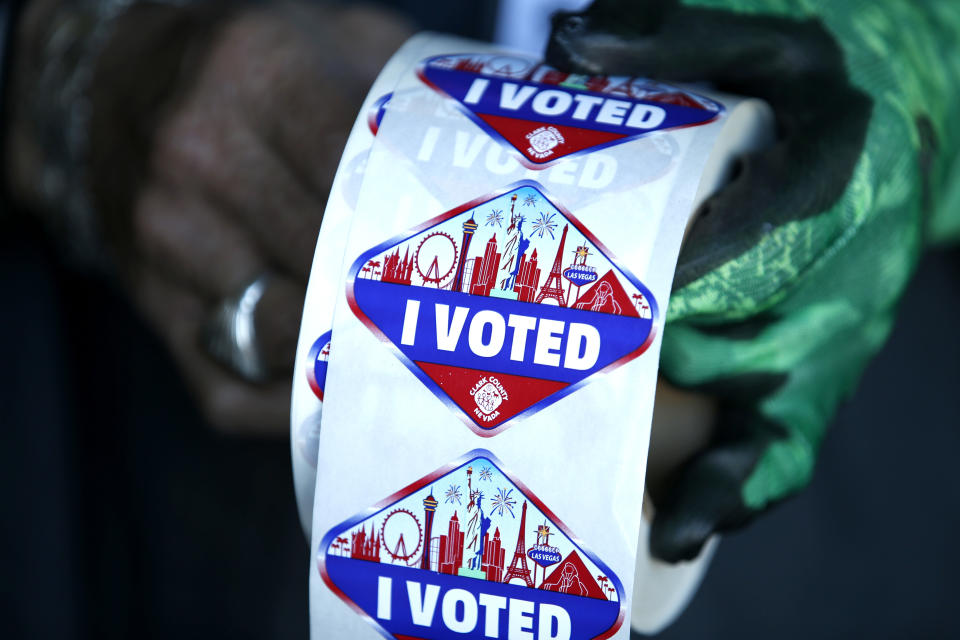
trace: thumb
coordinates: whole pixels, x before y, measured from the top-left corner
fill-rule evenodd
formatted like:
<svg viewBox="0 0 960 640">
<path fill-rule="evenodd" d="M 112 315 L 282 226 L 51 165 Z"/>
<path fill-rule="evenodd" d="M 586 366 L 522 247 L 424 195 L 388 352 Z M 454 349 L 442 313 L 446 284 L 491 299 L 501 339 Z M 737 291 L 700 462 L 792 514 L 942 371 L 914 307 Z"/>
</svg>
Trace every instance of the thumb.
<svg viewBox="0 0 960 640">
<path fill-rule="evenodd" d="M 728 410 L 723 411 L 714 442 L 687 462 L 677 471 L 664 494 L 657 502 L 650 537 L 650 551 L 655 556 L 671 564 L 696 558 L 709 537 L 716 533 L 742 527 L 764 510 L 751 508 L 743 498 L 743 489 L 768 446 L 786 434 L 782 427 L 748 411 Z"/>
<path fill-rule="evenodd" d="M 592 6 L 582 13 L 555 13 L 546 54 L 547 63 L 560 69 L 578 73 L 645 76 L 662 80 L 695 82 L 710 81 L 726 90 L 773 99 L 767 90 L 794 83 L 798 78 L 845 77 L 842 52 L 833 35 L 817 20 L 788 18 L 769 15 L 740 13 L 735 10 L 679 6 L 674 0 L 648 1 L 609 0 Z"/>
<path fill-rule="evenodd" d="M 671 0 L 596 0 L 587 10 L 580 12 L 557 11 L 552 17 L 552 29 L 545 56 L 546 62 L 554 67 L 579 73 L 612 73 L 611 67 L 627 67 L 636 72 L 638 58 L 647 64 L 655 50 L 650 44 L 660 27 L 667 9 L 675 3 Z M 630 57 L 630 61 L 623 61 L 624 56 Z"/>
</svg>

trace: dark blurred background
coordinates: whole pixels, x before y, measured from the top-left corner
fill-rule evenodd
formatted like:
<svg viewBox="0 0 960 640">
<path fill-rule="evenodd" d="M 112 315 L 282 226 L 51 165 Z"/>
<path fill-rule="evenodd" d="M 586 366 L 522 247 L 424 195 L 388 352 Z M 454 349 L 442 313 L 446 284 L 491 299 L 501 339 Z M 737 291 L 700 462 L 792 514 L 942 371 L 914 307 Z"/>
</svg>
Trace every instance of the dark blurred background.
<svg viewBox="0 0 960 640">
<path fill-rule="evenodd" d="M 0 638 L 306 638 L 309 552 L 296 516 L 287 440 L 254 440 L 217 435 L 202 422 L 164 348 L 137 317 L 122 294 L 101 279 L 67 268 L 40 227 L 15 214 L 0 232 L 0 337 L 2 441 L 0 463 L 5 512 L 0 527 Z M 960 593 L 960 485 L 955 476 L 960 420 L 960 250 L 934 252 L 926 256 L 902 304 L 899 322 L 887 346 L 868 369 L 856 397 L 842 409 L 825 444 L 812 487 L 741 533 L 725 538 L 702 587 L 684 616 L 661 638 L 957 638 L 960 627 L 951 607 Z M 478 3 L 474 13 L 438 2 L 431 10 L 419 9 L 421 27 L 489 38 L 493 23 L 492 3 Z"/>
</svg>

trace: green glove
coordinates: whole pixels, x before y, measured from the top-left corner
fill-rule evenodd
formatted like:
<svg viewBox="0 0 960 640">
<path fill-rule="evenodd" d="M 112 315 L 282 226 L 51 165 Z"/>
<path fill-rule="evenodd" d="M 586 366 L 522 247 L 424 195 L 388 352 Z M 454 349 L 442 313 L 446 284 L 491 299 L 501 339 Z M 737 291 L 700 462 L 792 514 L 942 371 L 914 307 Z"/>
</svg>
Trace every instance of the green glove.
<svg viewBox="0 0 960 640">
<path fill-rule="evenodd" d="M 808 484 L 822 438 L 839 402 L 852 392 L 866 364 L 885 342 L 893 323 L 896 307 L 925 243 L 960 233 L 960 163 L 955 162 L 960 129 L 960 3 L 914 0 L 715 0 L 659 1 L 598 0 L 585 13 L 556 15 L 548 62 L 574 72 L 637 75 L 677 81 L 710 81 L 723 91 L 766 99 L 777 114 L 778 140 L 773 147 L 743 159 L 731 183 L 705 204 L 680 257 L 663 339 L 661 371 L 674 385 L 715 394 L 722 403 L 721 417 L 711 444 L 684 464 L 659 500 L 651 534 L 651 552 L 667 562 L 693 558 L 711 534 L 735 528 Z"/>
</svg>

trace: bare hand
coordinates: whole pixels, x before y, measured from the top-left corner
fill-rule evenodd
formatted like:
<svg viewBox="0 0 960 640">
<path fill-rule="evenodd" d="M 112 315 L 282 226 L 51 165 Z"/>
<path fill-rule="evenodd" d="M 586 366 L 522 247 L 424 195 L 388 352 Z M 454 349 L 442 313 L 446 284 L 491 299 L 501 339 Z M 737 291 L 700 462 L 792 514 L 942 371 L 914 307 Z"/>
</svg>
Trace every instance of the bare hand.
<svg viewBox="0 0 960 640">
<path fill-rule="evenodd" d="M 305 285 L 329 188 L 345 140 L 367 88 L 387 57 L 410 33 L 389 14 L 365 8 L 334 9 L 290 5 L 227 15 L 184 48 L 169 100 L 152 121 L 134 120 L 134 127 L 148 130 L 149 143 L 141 153 L 119 125 L 150 90 L 137 75 L 151 72 L 132 63 L 128 52 L 143 47 L 122 31 L 104 54 L 95 79 L 92 132 L 94 189 L 132 297 L 170 349 L 211 424 L 227 432 L 282 433 L 287 429 L 291 372 Z M 208 356 L 201 344 L 202 329 L 217 305 L 263 273 L 273 274 L 256 316 L 258 341 L 273 377 L 262 386 L 247 383 Z M 131 31 L 144 24 L 145 16 L 129 15 Z"/>
</svg>

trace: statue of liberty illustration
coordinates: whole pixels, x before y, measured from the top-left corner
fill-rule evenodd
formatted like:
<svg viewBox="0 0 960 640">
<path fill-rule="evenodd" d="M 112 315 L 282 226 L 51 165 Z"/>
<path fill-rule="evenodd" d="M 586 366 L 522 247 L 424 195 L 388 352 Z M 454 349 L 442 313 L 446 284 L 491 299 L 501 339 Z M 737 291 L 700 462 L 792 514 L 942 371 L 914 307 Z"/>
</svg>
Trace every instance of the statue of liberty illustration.
<svg viewBox="0 0 960 640">
<path fill-rule="evenodd" d="M 464 537 L 463 566 L 457 571 L 458 575 L 482 578 L 483 572 L 479 567 L 474 568 L 474 558 L 483 554 L 482 534 L 477 534 L 482 515 L 479 508 L 482 495 L 481 490 L 472 490 L 472 477 L 473 469 L 471 465 L 467 467 L 467 493 L 469 500 L 467 507 L 468 518 Z M 467 551 L 473 551 L 472 555 Z"/>
<path fill-rule="evenodd" d="M 514 289 L 518 272 L 520 268 L 520 259 L 529 247 L 530 241 L 525 236 L 522 229 L 524 219 L 520 213 L 514 211 L 518 193 L 514 193 L 511 198 L 510 224 L 506 232 L 506 241 L 503 250 L 499 268 L 502 278 L 498 283 L 499 290 L 492 295 L 514 299 L 518 297 Z"/>
<path fill-rule="evenodd" d="M 479 541 L 485 540 L 491 524 L 491 518 L 485 516 L 482 509 L 482 494 L 477 497 L 476 506 L 480 522 Z M 479 547 L 470 564 L 470 568 L 478 571 L 482 571 L 483 560 L 485 549 L 483 543 L 477 546 Z"/>
</svg>

